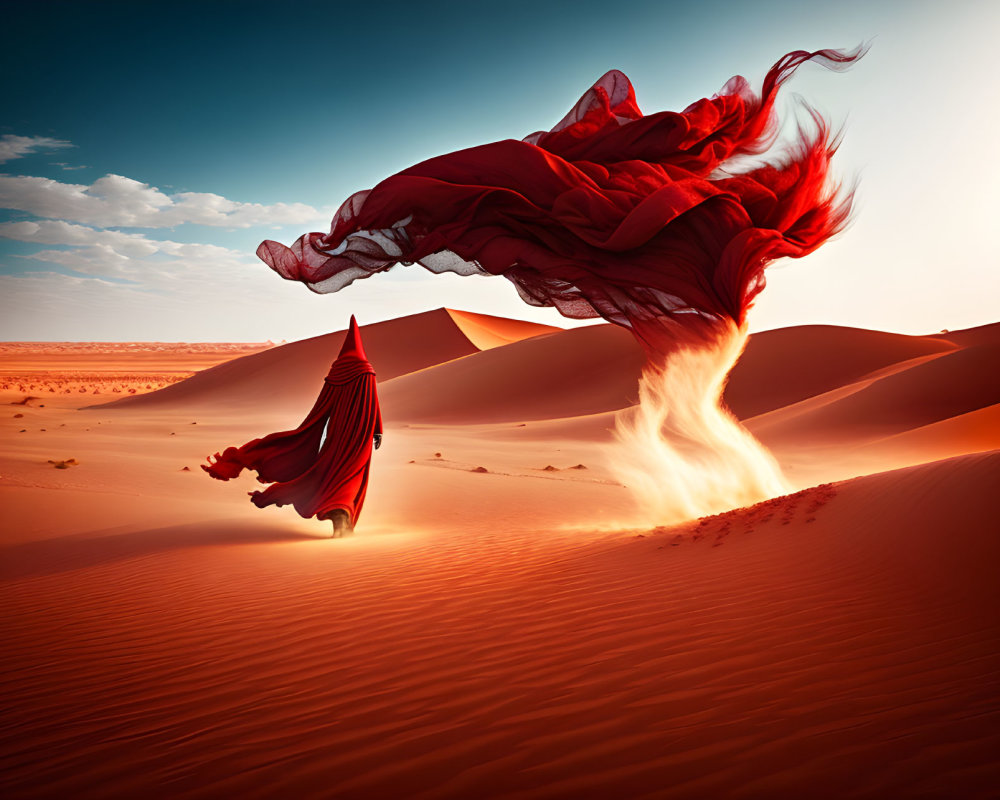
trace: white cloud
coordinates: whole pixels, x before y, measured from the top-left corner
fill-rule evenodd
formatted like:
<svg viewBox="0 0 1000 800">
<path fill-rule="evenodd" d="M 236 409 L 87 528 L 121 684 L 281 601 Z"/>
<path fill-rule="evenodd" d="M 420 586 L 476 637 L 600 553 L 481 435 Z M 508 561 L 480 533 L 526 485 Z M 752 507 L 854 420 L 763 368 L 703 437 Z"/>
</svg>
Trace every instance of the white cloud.
<svg viewBox="0 0 1000 800">
<path fill-rule="evenodd" d="M 150 240 L 142 234 L 133 234 L 110 230 L 100 230 L 59 220 L 41 220 L 0 223 L 0 237 L 26 242 L 50 245 L 71 245 L 76 246 L 107 245 L 126 255 L 133 256 L 150 256 L 159 250 L 159 243 Z"/>
<path fill-rule="evenodd" d="M 154 285 L 158 277 L 202 275 L 202 280 L 211 282 L 220 277 L 222 269 L 233 270 L 259 269 L 265 274 L 271 274 L 263 264 L 242 253 L 213 245 L 169 242 L 153 242 L 159 246 L 155 253 L 174 257 L 163 260 L 151 260 L 146 258 L 126 255 L 107 244 L 99 244 L 68 250 L 44 250 L 25 257 L 31 259 L 59 265 L 84 274 L 128 279 Z"/>
<path fill-rule="evenodd" d="M 35 136 L 29 137 L 6 134 L 0 137 L 0 164 L 8 161 L 22 157 L 36 151 L 67 148 L 74 146 L 70 142 L 49 137 L 43 137 Z"/>
<path fill-rule="evenodd" d="M 204 296 L 223 299 L 245 284 L 250 276 L 274 280 L 275 276 L 252 254 L 206 243 L 186 243 L 148 238 L 144 235 L 110 230 L 99 230 L 58 220 L 0 223 L 0 236 L 43 245 L 69 245 L 71 249 L 45 249 L 17 258 L 64 267 L 79 276 L 62 276 L 67 282 L 61 283 L 57 273 L 28 272 L 25 279 L 45 273 L 57 292 L 76 292 L 77 282 L 85 277 L 113 279 L 88 286 L 91 293 L 105 291 L 126 281 L 147 293 L 170 293 L 177 318 L 183 317 L 186 304 Z M 35 284 L 14 281 L 11 288 Z"/>
<path fill-rule="evenodd" d="M 252 226 L 317 223 L 324 216 L 311 206 L 300 203 L 278 203 L 270 205 L 238 202 L 213 193 L 183 192 L 169 195 L 150 185 L 120 175 L 108 174 L 89 185 L 65 183 L 43 177 L 0 175 L 0 208 L 24 211 L 43 218 L 63 220 L 101 227 L 137 227 L 154 228 L 169 227 L 186 223 L 233 228 L 247 228 Z"/>
<path fill-rule="evenodd" d="M 74 246 L 73 250 L 42 250 L 22 257 L 60 265 L 85 274 L 98 275 L 102 274 L 140 279 L 154 271 L 162 271 L 167 266 L 180 270 L 225 266 L 233 267 L 259 263 L 253 255 L 211 244 L 189 243 L 151 239 L 144 235 L 110 230 L 100 230 L 59 220 L 42 220 L 0 223 L 0 237 L 40 244 Z M 175 261 L 148 261 L 154 255 L 173 256 Z"/>
</svg>

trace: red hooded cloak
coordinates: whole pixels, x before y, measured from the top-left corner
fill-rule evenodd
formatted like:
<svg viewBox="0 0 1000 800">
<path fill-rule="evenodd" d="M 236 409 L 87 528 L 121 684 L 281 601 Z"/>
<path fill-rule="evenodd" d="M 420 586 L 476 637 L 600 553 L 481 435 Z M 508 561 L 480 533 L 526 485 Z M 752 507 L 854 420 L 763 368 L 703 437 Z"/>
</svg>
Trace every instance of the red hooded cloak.
<svg viewBox="0 0 1000 800">
<path fill-rule="evenodd" d="M 333 362 L 318 398 L 303 422 L 293 430 L 274 433 L 239 447 L 229 447 L 201 467 L 214 478 L 228 480 L 239 475 L 243 469 L 257 471 L 259 482 L 271 484 L 267 489 L 250 493 L 252 502 L 259 507 L 292 504 L 301 516 L 329 519 L 338 508 L 346 511 L 353 526 L 358 520 L 366 495 L 374 436 L 383 432 L 377 395 L 375 372 L 365 354 L 356 320 L 352 315 L 349 330 L 338 358 Z"/>
</svg>

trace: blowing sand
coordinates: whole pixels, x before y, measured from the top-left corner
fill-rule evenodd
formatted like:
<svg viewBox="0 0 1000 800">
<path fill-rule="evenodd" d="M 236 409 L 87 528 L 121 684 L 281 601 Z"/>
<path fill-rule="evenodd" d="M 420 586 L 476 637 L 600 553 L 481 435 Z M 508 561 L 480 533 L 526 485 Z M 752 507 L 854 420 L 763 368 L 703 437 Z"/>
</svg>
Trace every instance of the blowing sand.
<svg viewBox="0 0 1000 800">
<path fill-rule="evenodd" d="M 0 498 L 4 507 L 1 560 L 0 791 L 14 797 L 757 797 L 995 797 L 1000 780 L 1000 655 L 996 486 L 1000 485 L 1000 390 L 983 369 L 1000 332 L 995 326 L 938 339 L 816 327 L 774 331 L 754 337 L 725 395 L 732 408 L 773 451 L 798 492 L 754 506 L 668 528 L 629 528 L 634 503 L 604 462 L 615 413 L 635 401 L 638 357 L 630 341 L 606 326 L 565 332 L 444 309 L 363 329 L 379 377 L 387 428 L 358 532 L 352 539 L 328 540 L 326 524 L 300 519 L 289 508 L 258 510 L 245 498 L 255 481 L 212 482 L 197 467 L 207 453 L 295 423 L 315 397 L 315 380 L 339 349 L 338 334 L 249 354 L 142 397 L 81 410 L 37 399 L 15 388 L 0 392 Z M 569 379 L 588 367 L 599 371 L 591 382 Z M 812 363 L 801 351 L 828 348 Z M 270 402 L 243 402 L 247 391 Z"/>
</svg>

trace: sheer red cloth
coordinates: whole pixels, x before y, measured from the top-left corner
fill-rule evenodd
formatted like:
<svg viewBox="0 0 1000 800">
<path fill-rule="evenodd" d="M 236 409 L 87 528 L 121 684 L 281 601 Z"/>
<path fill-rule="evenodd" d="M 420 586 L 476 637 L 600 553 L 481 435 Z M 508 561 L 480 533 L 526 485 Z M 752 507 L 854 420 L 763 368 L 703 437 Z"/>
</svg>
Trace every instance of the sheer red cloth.
<svg viewBox="0 0 1000 800">
<path fill-rule="evenodd" d="M 789 52 L 770 69 L 758 97 L 743 77 L 734 77 L 712 98 L 699 100 L 681 112 L 665 111 L 643 116 L 628 78 L 618 70 L 605 74 L 552 130 L 450 153 L 417 164 L 346 200 L 335 216 L 329 233 L 306 233 L 290 247 L 268 240 L 259 245 L 258 256 L 285 278 L 304 282 L 316 292 L 332 292 L 397 263 L 419 263 L 430 271 L 501 275 L 512 281 L 523 299 L 532 305 L 553 306 L 570 318 L 600 317 L 629 328 L 648 349 L 656 351 L 685 331 L 710 331 L 720 324 L 741 324 L 755 296 L 764 288 L 764 267 L 775 258 L 808 255 L 846 224 L 853 194 L 830 184 L 827 173 L 837 144 L 822 116 L 807 107 L 815 131 L 799 127 L 795 140 L 776 149 L 778 125 L 774 104 L 779 87 L 807 60 L 838 71 L 863 56 L 864 47 L 850 52 L 831 50 Z"/>
<path fill-rule="evenodd" d="M 366 496 L 374 435 L 383 433 L 377 396 L 375 373 L 365 354 L 356 320 L 352 316 L 349 330 L 340 354 L 331 367 L 319 396 L 303 422 L 293 430 L 274 433 L 239 447 L 229 447 L 201 467 L 214 478 L 228 480 L 237 476 L 245 469 L 256 471 L 260 482 L 271 484 L 267 489 L 249 494 L 257 507 L 292 505 L 301 516 L 328 519 L 337 508 L 347 511 L 352 525 L 357 522 Z"/>
</svg>

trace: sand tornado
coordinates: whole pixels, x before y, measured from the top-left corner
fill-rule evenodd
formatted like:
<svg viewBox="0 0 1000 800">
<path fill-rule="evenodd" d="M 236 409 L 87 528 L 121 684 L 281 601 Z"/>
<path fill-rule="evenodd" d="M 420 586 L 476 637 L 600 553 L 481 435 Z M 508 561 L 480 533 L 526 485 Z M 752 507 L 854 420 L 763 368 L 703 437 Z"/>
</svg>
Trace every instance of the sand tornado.
<svg viewBox="0 0 1000 800">
<path fill-rule="evenodd" d="M 554 307 L 569 318 L 601 318 L 628 329 L 647 352 L 638 408 L 619 419 L 615 464 L 651 524 L 722 510 L 783 492 L 784 486 L 774 459 L 720 406 L 721 390 L 746 341 L 746 313 L 763 287 L 765 267 L 777 258 L 806 256 L 845 227 L 854 195 L 832 181 L 829 169 L 839 141 L 821 115 L 802 101 L 794 135 L 782 137 L 774 103 L 779 89 L 803 64 L 812 63 L 838 72 L 863 57 L 865 49 L 788 52 L 769 69 L 758 94 L 744 77 L 732 77 L 715 96 L 695 101 L 684 110 L 642 114 L 627 76 L 613 69 L 596 82 L 556 126 L 518 140 L 503 140 L 427 159 L 346 200 L 335 215 L 329 233 L 306 233 L 290 246 L 263 241 L 257 255 L 284 278 L 300 281 L 316 292 L 337 292 L 357 280 L 400 264 L 419 264 L 430 271 L 506 277 L 527 304 Z"/>
<path fill-rule="evenodd" d="M 786 493 L 789 489 L 774 458 L 725 407 L 721 399 L 728 374 L 743 351 L 747 338 L 746 329 L 731 326 L 709 342 L 680 346 L 644 369 L 639 386 L 639 405 L 617 415 L 615 432 L 617 445 L 610 454 L 611 466 L 635 496 L 639 513 L 638 523 L 656 526 L 707 515 L 751 504 Z"/>
</svg>

